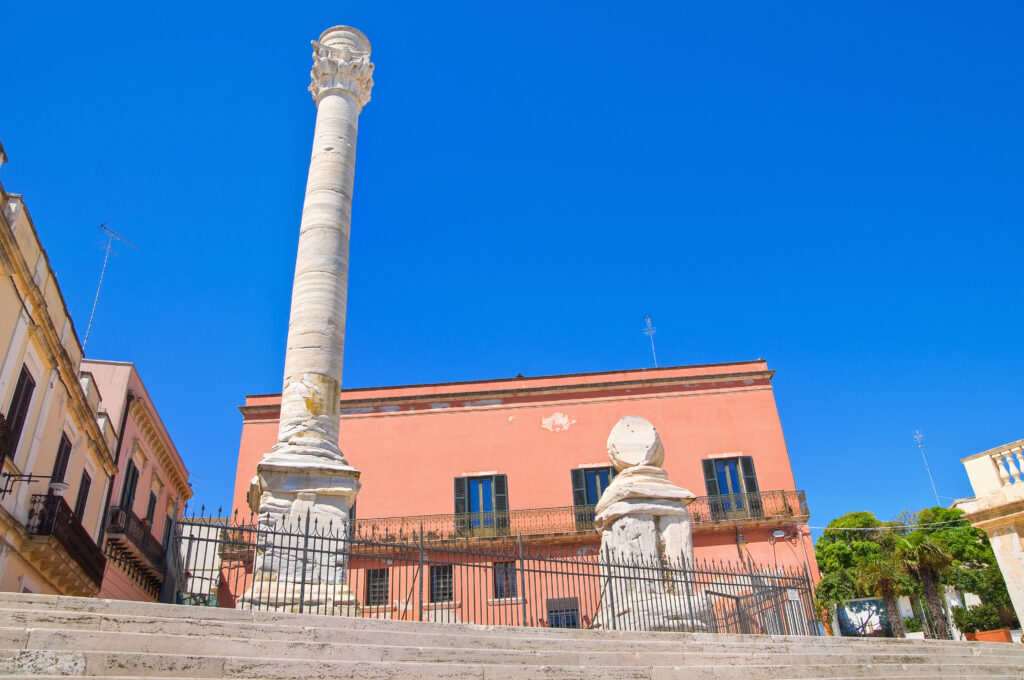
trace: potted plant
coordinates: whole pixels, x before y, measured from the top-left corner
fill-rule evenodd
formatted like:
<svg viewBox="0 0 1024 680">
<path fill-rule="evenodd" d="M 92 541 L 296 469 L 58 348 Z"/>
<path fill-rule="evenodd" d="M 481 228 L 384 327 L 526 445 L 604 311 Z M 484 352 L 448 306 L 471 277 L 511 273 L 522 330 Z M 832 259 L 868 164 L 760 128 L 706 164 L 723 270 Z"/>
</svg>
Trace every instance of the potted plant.
<svg viewBox="0 0 1024 680">
<path fill-rule="evenodd" d="M 906 638 L 917 639 L 924 639 L 925 636 L 922 623 L 917 617 L 908 617 L 903 619 L 904 629 L 906 634 Z"/>
<path fill-rule="evenodd" d="M 952 608 L 952 616 L 955 624 L 969 641 L 1013 642 L 1009 629 L 1004 627 L 997 607 L 992 604 L 983 604 L 970 608 L 956 606 Z"/>
</svg>

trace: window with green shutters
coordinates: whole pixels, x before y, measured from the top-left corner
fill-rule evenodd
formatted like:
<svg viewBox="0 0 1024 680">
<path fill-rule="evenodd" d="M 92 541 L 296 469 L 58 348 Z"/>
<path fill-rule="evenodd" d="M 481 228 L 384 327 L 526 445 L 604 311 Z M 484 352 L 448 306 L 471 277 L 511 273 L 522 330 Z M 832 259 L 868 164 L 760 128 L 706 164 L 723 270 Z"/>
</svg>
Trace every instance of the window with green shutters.
<svg viewBox="0 0 1024 680">
<path fill-rule="evenodd" d="M 740 456 L 738 457 L 706 459 L 702 461 L 703 470 L 712 520 L 763 516 L 763 508 L 759 494 L 759 489 L 752 456 Z"/>
<path fill-rule="evenodd" d="M 454 479 L 454 499 L 455 527 L 457 535 L 466 536 L 508 535 L 510 527 L 508 505 L 508 493 L 507 476 L 502 473 L 488 476 L 470 477 L 459 477 Z"/>
<path fill-rule="evenodd" d="M 616 474 L 614 466 L 593 468 L 577 468 L 571 470 L 571 479 L 576 529 L 579 531 L 593 529 L 594 513 L 593 508 Z"/>
</svg>

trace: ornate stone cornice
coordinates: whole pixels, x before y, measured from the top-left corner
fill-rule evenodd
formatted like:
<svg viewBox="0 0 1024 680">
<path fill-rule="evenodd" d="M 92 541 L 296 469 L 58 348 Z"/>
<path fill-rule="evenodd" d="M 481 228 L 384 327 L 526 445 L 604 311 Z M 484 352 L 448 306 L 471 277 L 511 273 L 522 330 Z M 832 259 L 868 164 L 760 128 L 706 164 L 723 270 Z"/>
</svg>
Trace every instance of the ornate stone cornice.
<svg viewBox="0 0 1024 680">
<path fill-rule="evenodd" d="M 130 409 L 137 425 L 145 437 L 150 450 L 156 455 L 161 469 L 165 471 L 170 478 L 170 484 L 182 497 L 182 502 L 192 497 L 192 490 L 188 484 L 187 473 L 183 474 L 184 467 L 179 458 L 168 445 L 163 436 L 156 419 L 144 399 L 137 398 L 132 401 Z"/>
<path fill-rule="evenodd" d="M 311 72 L 311 84 L 308 88 L 317 104 L 328 94 L 337 93 L 351 95 L 362 107 L 369 101 L 373 81 L 372 77 L 374 65 L 370 60 L 370 43 L 362 33 L 349 27 L 334 27 L 324 32 L 318 41 L 312 41 L 314 62 Z"/>
</svg>

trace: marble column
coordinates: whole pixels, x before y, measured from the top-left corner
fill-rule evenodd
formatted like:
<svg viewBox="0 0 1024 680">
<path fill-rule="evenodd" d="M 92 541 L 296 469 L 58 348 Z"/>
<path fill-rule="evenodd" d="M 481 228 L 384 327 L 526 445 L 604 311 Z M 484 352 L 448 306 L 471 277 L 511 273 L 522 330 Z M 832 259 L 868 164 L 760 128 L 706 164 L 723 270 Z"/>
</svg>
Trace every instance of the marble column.
<svg viewBox="0 0 1024 680">
<path fill-rule="evenodd" d="M 339 410 L 343 360 L 351 213 L 358 119 L 363 106 L 369 101 L 373 83 L 369 41 L 360 31 L 343 25 L 327 29 L 313 45 L 313 63 L 310 91 L 318 109 L 299 235 L 285 363 L 278 441 L 258 464 L 248 498 L 251 509 L 259 514 L 260 526 L 299 526 L 308 514 L 320 531 L 329 526 L 336 532 L 344 532 L 359 485 L 359 471 L 347 462 L 339 446 Z M 270 550 L 260 564 L 264 576 L 293 582 L 301 569 L 309 581 L 311 565 L 292 565 L 282 552 Z"/>
</svg>

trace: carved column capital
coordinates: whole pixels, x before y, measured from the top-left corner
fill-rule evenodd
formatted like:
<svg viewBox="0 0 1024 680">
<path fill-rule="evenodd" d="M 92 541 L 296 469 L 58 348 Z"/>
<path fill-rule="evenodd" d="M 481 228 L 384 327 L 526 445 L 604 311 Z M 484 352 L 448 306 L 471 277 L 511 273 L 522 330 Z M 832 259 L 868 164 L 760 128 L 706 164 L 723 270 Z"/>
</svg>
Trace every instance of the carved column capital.
<svg viewBox="0 0 1024 680">
<path fill-rule="evenodd" d="M 338 26 L 329 29 L 323 33 L 318 41 L 312 41 L 314 62 L 311 72 L 311 84 L 309 88 L 315 102 L 319 103 L 323 97 L 329 94 L 349 94 L 362 106 L 368 102 L 373 84 L 372 76 L 374 65 L 370 60 L 370 42 L 359 30 L 345 26 Z"/>
</svg>

